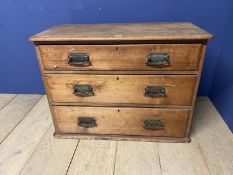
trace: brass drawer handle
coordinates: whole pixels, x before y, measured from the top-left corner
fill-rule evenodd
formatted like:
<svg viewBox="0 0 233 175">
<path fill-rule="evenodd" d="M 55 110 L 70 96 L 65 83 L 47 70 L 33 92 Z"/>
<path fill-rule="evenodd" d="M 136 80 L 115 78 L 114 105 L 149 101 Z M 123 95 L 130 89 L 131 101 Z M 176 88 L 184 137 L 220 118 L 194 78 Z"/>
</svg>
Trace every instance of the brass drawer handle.
<svg viewBox="0 0 233 175">
<path fill-rule="evenodd" d="M 83 127 L 87 128 L 92 127 L 96 127 L 97 126 L 96 121 L 96 119 L 92 117 L 78 117 L 78 121 L 77 125 Z"/>
<path fill-rule="evenodd" d="M 144 123 L 143 128 L 149 130 L 160 130 L 164 129 L 164 125 L 165 126 L 163 122 L 160 120 L 145 120 Z"/>
<path fill-rule="evenodd" d="M 168 53 L 150 53 L 147 55 L 147 59 L 146 61 L 147 65 L 157 67 L 164 67 L 170 65 L 169 58 L 169 57 Z"/>
<path fill-rule="evenodd" d="M 86 53 L 69 53 L 68 58 L 68 64 L 72 65 L 81 66 L 89 66 L 90 64 L 89 55 Z"/>
<path fill-rule="evenodd" d="M 74 85 L 73 88 L 73 94 L 75 94 L 75 95 L 84 97 L 89 96 L 93 96 L 94 94 L 93 87 L 90 85 Z"/>
<path fill-rule="evenodd" d="M 144 94 L 145 96 L 159 98 L 166 97 L 166 95 L 165 88 L 162 86 L 148 86 L 145 88 L 145 92 Z"/>
</svg>

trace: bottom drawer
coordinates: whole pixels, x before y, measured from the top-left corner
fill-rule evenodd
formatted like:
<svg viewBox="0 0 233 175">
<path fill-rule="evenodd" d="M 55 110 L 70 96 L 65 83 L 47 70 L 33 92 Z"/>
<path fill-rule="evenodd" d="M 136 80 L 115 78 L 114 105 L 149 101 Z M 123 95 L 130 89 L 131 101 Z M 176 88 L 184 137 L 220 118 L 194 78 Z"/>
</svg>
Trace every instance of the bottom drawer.
<svg viewBox="0 0 233 175">
<path fill-rule="evenodd" d="M 110 108 L 102 107 L 84 107 L 54 106 L 55 118 L 56 123 L 58 132 L 63 133 L 95 134 L 137 135 L 154 136 L 185 137 L 186 131 L 190 110 L 188 109 L 181 109 L 159 108 L 120 108 L 114 107 Z"/>
</svg>

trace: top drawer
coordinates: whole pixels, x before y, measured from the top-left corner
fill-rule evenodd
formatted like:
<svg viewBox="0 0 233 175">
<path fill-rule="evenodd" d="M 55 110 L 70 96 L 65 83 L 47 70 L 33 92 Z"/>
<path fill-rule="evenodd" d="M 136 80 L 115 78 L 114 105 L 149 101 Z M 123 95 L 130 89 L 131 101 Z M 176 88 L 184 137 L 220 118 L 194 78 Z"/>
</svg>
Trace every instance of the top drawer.
<svg viewBox="0 0 233 175">
<path fill-rule="evenodd" d="M 146 70 L 150 71 L 155 70 L 197 70 L 198 68 L 200 55 L 202 48 L 201 44 L 137 44 L 133 45 L 39 45 L 42 60 L 45 70 L 67 71 L 96 70 L 119 70 L 123 71 L 132 70 Z"/>
</svg>

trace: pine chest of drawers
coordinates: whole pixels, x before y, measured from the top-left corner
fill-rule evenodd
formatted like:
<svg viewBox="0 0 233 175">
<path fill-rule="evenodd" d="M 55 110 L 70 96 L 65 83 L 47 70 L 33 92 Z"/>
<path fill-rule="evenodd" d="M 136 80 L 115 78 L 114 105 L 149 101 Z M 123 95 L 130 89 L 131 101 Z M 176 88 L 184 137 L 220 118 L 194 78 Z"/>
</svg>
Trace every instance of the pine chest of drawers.
<svg viewBox="0 0 233 175">
<path fill-rule="evenodd" d="M 55 128 L 54 136 L 65 138 L 82 138 L 126 140 L 160 141 L 171 142 L 189 142 L 189 132 L 204 58 L 208 39 L 213 36 L 191 23 L 135 23 L 133 24 L 107 24 L 63 25 L 54 27 L 31 37 L 30 40 L 34 42 L 45 87 Z"/>
</svg>

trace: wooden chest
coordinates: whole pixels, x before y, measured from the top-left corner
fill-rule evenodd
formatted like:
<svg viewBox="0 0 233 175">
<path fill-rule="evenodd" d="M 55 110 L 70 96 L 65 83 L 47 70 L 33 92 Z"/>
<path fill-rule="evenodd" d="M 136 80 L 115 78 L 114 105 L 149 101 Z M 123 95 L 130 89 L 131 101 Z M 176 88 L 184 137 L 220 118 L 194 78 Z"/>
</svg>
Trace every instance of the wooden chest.
<svg viewBox="0 0 233 175">
<path fill-rule="evenodd" d="M 63 25 L 54 27 L 31 37 L 30 40 L 34 42 L 45 87 L 55 128 L 54 136 L 65 138 L 83 138 L 125 140 L 132 140 L 178 142 L 189 142 L 189 132 L 204 58 L 208 39 L 212 38 L 211 34 L 190 23 L 133 23 L 131 24 L 107 24 Z"/>
</svg>

